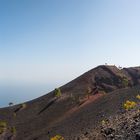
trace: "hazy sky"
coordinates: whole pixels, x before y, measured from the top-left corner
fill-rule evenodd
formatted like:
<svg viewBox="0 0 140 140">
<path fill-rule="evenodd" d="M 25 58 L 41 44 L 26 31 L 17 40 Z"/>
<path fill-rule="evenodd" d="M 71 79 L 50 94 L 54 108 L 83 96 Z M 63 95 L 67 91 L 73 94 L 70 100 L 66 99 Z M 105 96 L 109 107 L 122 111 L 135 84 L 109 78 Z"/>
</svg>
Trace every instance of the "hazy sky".
<svg viewBox="0 0 140 140">
<path fill-rule="evenodd" d="M 134 66 L 139 65 L 140 55 L 140 2 L 139 0 L 0 0 L 0 82 L 8 84 L 17 84 L 21 83 L 28 84 L 44 84 L 49 85 L 62 84 L 69 81 L 90 69 L 98 65 L 106 63 L 124 66 Z"/>
</svg>

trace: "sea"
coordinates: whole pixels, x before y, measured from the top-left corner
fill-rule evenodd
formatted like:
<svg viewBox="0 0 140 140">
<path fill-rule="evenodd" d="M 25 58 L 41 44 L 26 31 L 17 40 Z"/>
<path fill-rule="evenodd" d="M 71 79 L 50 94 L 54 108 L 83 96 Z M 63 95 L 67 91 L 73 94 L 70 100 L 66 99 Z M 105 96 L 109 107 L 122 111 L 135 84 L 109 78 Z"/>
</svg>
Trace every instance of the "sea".
<svg viewBox="0 0 140 140">
<path fill-rule="evenodd" d="M 13 85 L 15 86 L 11 85 L 8 85 L 4 84 L 6 85 L 1 84 L 0 87 L 0 108 L 6 107 L 10 105 L 8 104 L 12 102 L 14 104 L 24 103 L 24 102 L 32 100 L 48 93 L 54 89 L 55 85 L 49 85 L 45 84 L 41 85 Z"/>
</svg>

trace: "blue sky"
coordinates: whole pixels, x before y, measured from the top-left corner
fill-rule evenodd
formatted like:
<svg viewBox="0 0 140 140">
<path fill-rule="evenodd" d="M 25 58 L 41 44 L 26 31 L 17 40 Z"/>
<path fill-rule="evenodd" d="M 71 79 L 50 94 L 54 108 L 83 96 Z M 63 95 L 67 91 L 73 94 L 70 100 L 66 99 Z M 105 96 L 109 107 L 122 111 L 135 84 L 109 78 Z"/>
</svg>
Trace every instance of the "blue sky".
<svg viewBox="0 0 140 140">
<path fill-rule="evenodd" d="M 106 63 L 119 65 L 124 67 L 135 66 L 139 65 L 140 55 L 139 56 L 140 48 L 140 7 L 139 9 L 140 1 L 138 0 L 66 0 L 1 0 L 0 3 L 0 79 L 1 84 L 14 85 L 22 84 L 26 85 L 42 85 L 46 86 L 46 90 L 63 84 L 69 81 L 90 69 L 98 65 Z"/>
</svg>

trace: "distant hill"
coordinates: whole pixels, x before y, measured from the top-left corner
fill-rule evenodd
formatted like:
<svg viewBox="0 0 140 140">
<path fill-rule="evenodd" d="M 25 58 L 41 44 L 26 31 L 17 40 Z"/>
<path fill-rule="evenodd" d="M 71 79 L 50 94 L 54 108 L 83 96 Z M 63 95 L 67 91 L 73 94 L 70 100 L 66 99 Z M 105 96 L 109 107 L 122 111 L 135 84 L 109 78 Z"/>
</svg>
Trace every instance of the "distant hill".
<svg viewBox="0 0 140 140">
<path fill-rule="evenodd" d="M 21 104 L 5 108 L 0 108 L 0 129 L 1 127 L 1 123 L 6 122 L 6 127 L 7 129 L 1 132 L 1 140 L 48 140 L 55 135 L 59 135 L 63 136 L 65 140 L 89 140 L 95 138 L 91 131 L 95 129 L 100 125 L 101 121 L 107 118 L 115 116 L 118 114 L 126 113 L 122 105 L 126 100 L 130 100 L 137 101 L 136 97 L 140 91 L 140 67 L 122 68 L 121 69 L 114 66 L 105 65 L 101 65 L 85 73 L 72 81 L 61 87 L 41 97 L 31 101 Z"/>
</svg>

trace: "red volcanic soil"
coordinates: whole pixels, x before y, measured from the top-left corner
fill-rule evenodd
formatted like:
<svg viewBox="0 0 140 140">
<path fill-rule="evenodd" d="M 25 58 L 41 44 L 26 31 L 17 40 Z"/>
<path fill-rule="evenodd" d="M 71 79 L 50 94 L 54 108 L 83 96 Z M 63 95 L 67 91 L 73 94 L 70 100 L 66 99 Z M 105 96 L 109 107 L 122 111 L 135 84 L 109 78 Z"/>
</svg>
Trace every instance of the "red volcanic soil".
<svg viewBox="0 0 140 140">
<path fill-rule="evenodd" d="M 80 107 L 87 106 L 85 105 L 89 104 L 93 102 L 102 96 L 104 95 L 102 93 L 98 93 L 98 94 L 88 97 L 90 98 L 86 100 Z"/>
<path fill-rule="evenodd" d="M 74 113 L 79 111 L 81 108 L 86 107 L 86 105 L 87 105 L 93 102 L 99 98 L 105 95 L 102 95 L 104 94 L 99 93 L 98 94 L 91 96 L 90 97 L 85 99 L 81 101 L 81 104 L 72 108 L 72 109 L 65 113 L 65 115 L 61 118 L 59 118 L 59 121 L 65 119 L 66 119 L 66 118 L 71 116 L 71 114 L 75 114 Z"/>
</svg>

